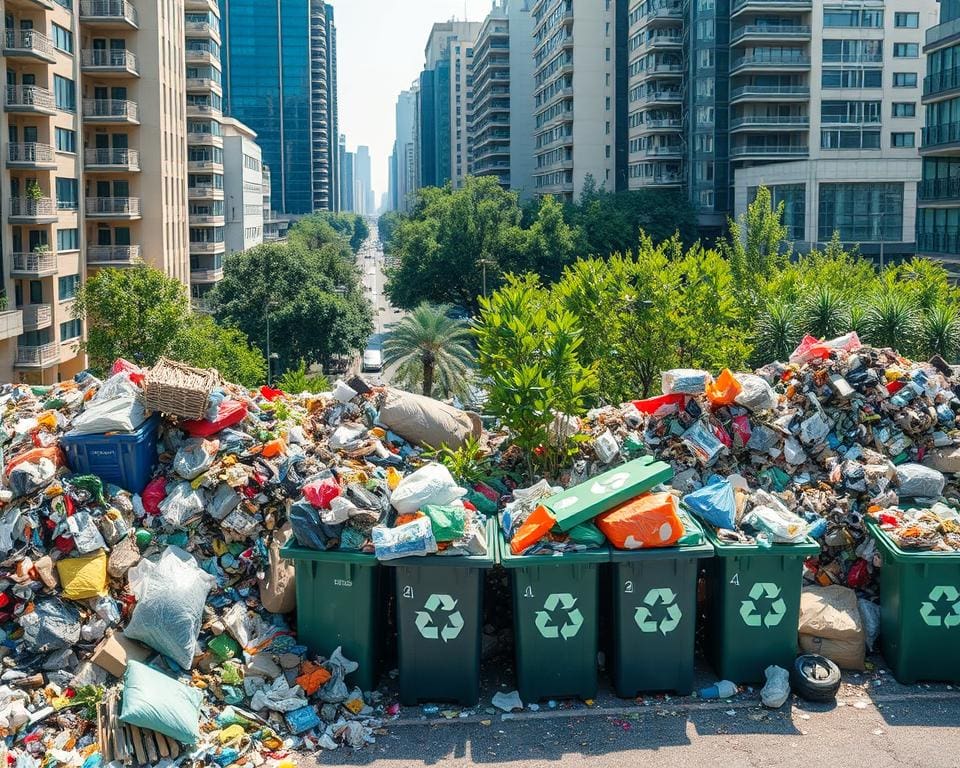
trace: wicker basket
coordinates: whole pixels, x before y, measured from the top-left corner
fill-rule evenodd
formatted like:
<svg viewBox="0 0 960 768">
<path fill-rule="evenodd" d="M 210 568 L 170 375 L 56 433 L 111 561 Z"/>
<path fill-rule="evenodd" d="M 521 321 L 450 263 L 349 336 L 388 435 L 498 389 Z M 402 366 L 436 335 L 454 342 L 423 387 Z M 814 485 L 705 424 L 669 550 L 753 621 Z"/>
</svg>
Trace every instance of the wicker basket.
<svg viewBox="0 0 960 768">
<path fill-rule="evenodd" d="M 148 410 L 157 411 L 190 419 L 198 419 L 203 418 L 210 392 L 223 382 L 219 374 L 215 369 L 197 369 L 163 357 L 147 372 L 145 384 L 145 404 Z"/>
</svg>

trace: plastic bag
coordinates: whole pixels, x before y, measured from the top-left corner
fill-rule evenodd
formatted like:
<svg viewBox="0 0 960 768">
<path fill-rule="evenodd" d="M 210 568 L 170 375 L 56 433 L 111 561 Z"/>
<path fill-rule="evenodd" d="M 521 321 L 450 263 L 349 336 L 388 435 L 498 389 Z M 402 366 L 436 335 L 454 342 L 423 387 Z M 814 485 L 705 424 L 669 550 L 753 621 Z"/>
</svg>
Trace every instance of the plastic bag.
<svg viewBox="0 0 960 768">
<path fill-rule="evenodd" d="M 393 492 L 390 499 L 393 506 L 399 514 L 412 514 L 428 504 L 443 506 L 463 497 L 466 493 L 466 489 L 458 487 L 448 469 L 443 464 L 431 463 L 405 477 Z"/>
<path fill-rule="evenodd" d="M 809 525 L 805 520 L 789 510 L 774 497 L 762 490 L 758 490 L 752 495 L 751 500 L 754 506 L 743 518 L 743 524 L 750 526 L 759 532 L 767 534 L 773 543 L 799 543 L 805 539 Z"/>
<path fill-rule="evenodd" d="M 62 595 L 65 599 L 74 600 L 82 600 L 107 594 L 107 556 L 102 550 L 95 554 L 82 557 L 60 559 L 56 564 L 59 577 L 63 588 Z"/>
<path fill-rule="evenodd" d="M 22 614 L 18 619 L 23 631 L 23 641 L 27 649 L 35 653 L 47 653 L 75 646 L 80 641 L 81 626 L 80 615 L 78 609 L 57 599 L 49 598 L 41 598 L 36 601 L 33 611 Z"/>
<path fill-rule="evenodd" d="M 663 492 L 644 494 L 621 505 L 595 518 L 598 527 L 615 548 L 629 550 L 672 546 L 684 533 L 683 526 L 677 514 L 677 499 L 672 493 Z"/>
<path fill-rule="evenodd" d="M 205 505 L 205 496 L 202 489 L 193 489 L 189 482 L 183 481 L 176 484 L 171 492 L 159 505 L 159 510 L 165 522 L 175 528 L 180 528 L 203 512 Z"/>
<path fill-rule="evenodd" d="M 761 691 L 761 700 L 764 707 L 778 709 L 788 700 L 791 690 L 788 671 L 776 665 L 771 665 L 765 668 L 766 682 Z"/>
<path fill-rule="evenodd" d="M 462 505 L 458 506 L 452 505 L 447 506 L 425 505 L 422 511 L 430 520 L 434 537 L 438 543 L 456 541 L 464 536 L 466 528 L 467 511 Z"/>
<path fill-rule="evenodd" d="M 158 477 L 151 480 L 140 495 L 143 506 L 147 513 L 155 516 L 160 514 L 160 504 L 166 497 L 166 480 L 162 477 Z"/>
<path fill-rule="evenodd" d="M 606 539 L 602 532 L 592 522 L 586 522 L 578 525 L 571 529 L 568 533 L 569 540 L 575 544 L 593 548 L 602 546 L 606 543 Z"/>
<path fill-rule="evenodd" d="M 328 477 L 305 485 L 302 490 L 304 496 L 316 509 L 329 509 L 331 501 L 340 495 L 342 490 L 338 482 L 333 477 Z"/>
<path fill-rule="evenodd" d="M 42 458 L 36 463 L 26 462 L 18 464 L 9 472 L 8 481 L 14 498 L 31 495 L 48 485 L 54 478 L 56 471 L 54 464 L 48 458 Z"/>
<path fill-rule="evenodd" d="M 211 441 L 201 438 L 193 438 L 184 442 L 174 457 L 173 468 L 176 473 L 187 480 L 192 480 L 198 477 L 212 465 L 219 447 L 218 441 Z"/>
<path fill-rule="evenodd" d="M 229 485 L 225 483 L 221 483 L 217 488 L 207 507 L 207 511 L 210 516 L 217 520 L 223 520 L 239 506 L 241 499 L 240 494 Z"/>
<path fill-rule="evenodd" d="M 438 448 L 445 445 L 453 449 L 461 447 L 471 436 L 479 437 L 482 429 L 479 419 L 473 419 L 468 413 L 434 399 L 390 388 L 379 413 L 379 423 L 385 427 L 413 444 Z"/>
<path fill-rule="evenodd" d="M 936 469 L 913 463 L 906 463 L 897 467 L 898 495 L 902 497 L 913 498 L 936 498 L 942 495 L 946 480 L 944 475 Z"/>
<path fill-rule="evenodd" d="M 548 534 L 556 523 L 556 518 L 544 505 L 538 505 L 530 515 L 518 526 L 511 539 L 510 546 L 512 554 L 519 555 L 538 542 Z"/>
<path fill-rule="evenodd" d="M 736 526 L 736 500 L 733 487 L 729 481 L 718 478 L 713 482 L 683 497 L 683 503 L 698 517 L 713 526 L 720 529 L 734 530 Z"/>
<path fill-rule="evenodd" d="M 735 375 L 742 390 L 734 397 L 734 402 L 754 412 L 764 411 L 776 407 L 778 401 L 776 393 L 767 381 L 761 377 L 750 373 L 739 373 Z"/>
<path fill-rule="evenodd" d="M 121 722 L 160 733 L 184 744 L 195 744 L 200 738 L 199 720 L 203 693 L 195 687 L 185 685 L 142 663 L 131 660 L 127 664 L 124 676 L 123 699 L 119 718 Z"/>
<path fill-rule="evenodd" d="M 323 523 L 320 519 L 317 511 L 306 499 L 300 499 L 290 507 L 288 518 L 294 538 L 301 547 L 320 551 L 324 551 L 339 546 L 343 529 L 343 525 L 331 525 Z"/>
<path fill-rule="evenodd" d="M 290 524 L 286 523 L 275 533 L 270 542 L 267 569 L 264 573 L 258 575 L 258 580 L 261 604 L 269 613 L 290 613 L 296 606 L 295 573 L 295 564 L 282 559 L 280 552 L 282 547 L 292 538 L 292 530 Z"/>
<path fill-rule="evenodd" d="M 131 619 L 125 631 L 128 638 L 140 641 L 169 657 L 185 670 L 192 668 L 207 595 L 217 581 L 199 567 L 193 557 L 178 547 L 168 546 L 156 563 L 144 559 L 128 572 L 130 588 L 137 600 Z"/>
<path fill-rule="evenodd" d="M 372 530 L 372 539 L 375 549 L 375 554 L 378 560 L 385 561 L 411 556 L 422 556 L 438 552 L 437 542 L 434 536 L 430 519 L 424 516 L 416 518 L 410 522 L 395 528 L 389 528 L 382 526 L 375 526 Z"/>
<path fill-rule="evenodd" d="M 873 652 L 880 633 L 881 613 L 879 605 L 861 597 L 858 601 L 858 605 L 865 633 L 865 640 L 867 649 L 871 652 Z"/>
<path fill-rule="evenodd" d="M 862 346 L 855 331 L 844 335 L 828 341 L 822 341 L 808 334 L 803 338 L 798 346 L 790 356 L 789 360 L 790 364 L 803 364 L 816 359 L 827 359 L 834 350 L 855 351 Z"/>
<path fill-rule="evenodd" d="M 664 394 L 675 394 L 679 393 L 696 395 L 704 393 L 708 384 L 712 381 L 711 373 L 697 369 L 673 369 L 661 372 L 662 390 Z"/>
<path fill-rule="evenodd" d="M 730 370 L 725 368 L 721 372 L 715 381 L 707 385 L 706 390 L 706 394 L 708 399 L 713 406 L 717 406 L 730 405 L 740 393 L 742 389 L 741 385 Z"/>
<path fill-rule="evenodd" d="M 139 398 L 131 395 L 126 395 L 107 400 L 89 403 L 83 412 L 73 420 L 70 435 L 101 434 L 112 432 L 132 432 L 142 425 L 147 418 L 145 407 Z"/>
<path fill-rule="evenodd" d="M 122 371 L 112 375 L 102 383 L 96 394 L 90 401 L 92 403 L 100 403 L 119 398 L 136 398 L 141 392 L 140 388 L 132 381 L 128 372 Z"/>
<path fill-rule="evenodd" d="M 709 466 L 724 449 L 724 445 L 709 426 L 701 421 L 697 421 L 682 435 L 682 439 L 700 463 Z"/>
</svg>

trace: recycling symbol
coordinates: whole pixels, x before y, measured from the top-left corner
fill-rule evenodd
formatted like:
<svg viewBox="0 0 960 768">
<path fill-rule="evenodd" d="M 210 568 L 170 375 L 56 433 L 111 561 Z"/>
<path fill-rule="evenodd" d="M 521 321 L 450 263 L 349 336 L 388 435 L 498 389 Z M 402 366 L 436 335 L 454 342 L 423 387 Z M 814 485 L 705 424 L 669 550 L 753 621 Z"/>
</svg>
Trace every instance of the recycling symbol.
<svg viewBox="0 0 960 768">
<path fill-rule="evenodd" d="M 536 612 L 535 625 L 542 636 L 548 639 L 554 639 L 562 637 L 565 641 L 575 637 L 579 632 L 584 620 L 580 611 L 576 606 L 577 599 L 568 593 L 558 593 L 547 596 L 543 609 Z"/>
<path fill-rule="evenodd" d="M 949 585 L 939 585 L 933 587 L 927 600 L 921 604 L 920 614 L 926 626 L 952 628 L 960 626 L 960 592 L 956 587 Z"/>
<path fill-rule="evenodd" d="M 431 594 L 424 605 L 424 610 L 416 612 L 415 625 L 422 636 L 427 639 L 441 639 L 446 642 L 457 638 L 463 629 L 464 621 L 460 612 L 456 610 L 457 602 L 451 595 L 442 594 Z M 438 611 L 445 615 L 445 622 L 441 628 L 435 620 L 440 618 Z"/>
<path fill-rule="evenodd" d="M 750 591 L 748 600 L 742 600 L 740 614 L 745 624 L 750 627 L 759 627 L 763 626 L 770 628 L 778 626 L 786 614 L 786 603 L 780 596 L 781 591 L 778 585 L 771 583 L 761 583 L 755 583 Z M 762 614 L 756 602 L 762 600 L 768 603 L 767 610 Z"/>
<path fill-rule="evenodd" d="M 634 618 L 637 625 L 642 633 L 654 633 L 658 631 L 664 636 L 677 629 L 682 617 L 682 613 L 676 602 L 676 595 L 670 588 L 651 588 L 643 600 L 643 605 L 637 607 Z M 652 609 L 659 605 L 663 607 L 665 614 L 658 622 L 653 616 Z"/>
</svg>

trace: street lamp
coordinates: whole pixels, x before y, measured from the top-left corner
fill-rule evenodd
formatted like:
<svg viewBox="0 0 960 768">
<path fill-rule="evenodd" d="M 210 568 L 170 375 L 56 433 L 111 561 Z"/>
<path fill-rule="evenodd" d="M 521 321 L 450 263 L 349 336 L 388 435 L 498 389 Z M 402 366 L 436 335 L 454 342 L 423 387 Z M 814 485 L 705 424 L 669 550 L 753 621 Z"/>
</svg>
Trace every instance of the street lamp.
<svg viewBox="0 0 960 768">
<path fill-rule="evenodd" d="M 872 233 L 879 243 L 879 270 L 882 274 L 884 267 L 884 241 L 881 226 L 881 220 L 882 212 L 875 211 L 870 213 L 872 225 Z"/>
<path fill-rule="evenodd" d="M 266 325 L 266 356 L 268 360 L 268 385 L 272 386 L 273 364 L 273 360 L 279 359 L 279 356 L 271 352 L 270 310 L 272 307 L 276 306 L 276 302 L 267 300 L 264 310 Z"/>
<path fill-rule="evenodd" d="M 274 371 L 279 361 L 279 356 L 276 352 L 269 354 L 268 361 L 268 386 L 272 387 L 273 377 Z"/>
</svg>

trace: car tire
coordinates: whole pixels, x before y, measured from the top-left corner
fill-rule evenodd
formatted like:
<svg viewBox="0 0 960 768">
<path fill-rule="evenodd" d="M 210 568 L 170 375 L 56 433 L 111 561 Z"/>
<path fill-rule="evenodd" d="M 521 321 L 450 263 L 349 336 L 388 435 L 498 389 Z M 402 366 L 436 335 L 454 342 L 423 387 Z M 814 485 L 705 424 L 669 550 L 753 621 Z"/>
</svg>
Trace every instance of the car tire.
<svg viewBox="0 0 960 768">
<path fill-rule="evenodd" d="M 829 702 L 835 699 L 841 683 L 841 673 L 839 668 L 835 663 L 823 656 L 815 654 L 805 654 L 796 658 L 790 672 L 790 681 L 792 690 L 803 699 L 813 702 Z"/>
</svg>

